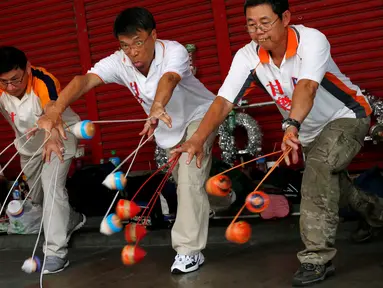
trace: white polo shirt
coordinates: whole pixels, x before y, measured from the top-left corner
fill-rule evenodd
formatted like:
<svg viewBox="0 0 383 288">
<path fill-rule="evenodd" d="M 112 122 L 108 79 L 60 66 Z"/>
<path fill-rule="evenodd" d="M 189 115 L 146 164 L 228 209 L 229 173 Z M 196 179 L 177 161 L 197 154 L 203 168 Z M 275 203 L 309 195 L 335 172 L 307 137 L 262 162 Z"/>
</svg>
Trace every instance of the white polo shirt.
<svg viewBox="0 0 383 288">
<path fill-rule="evenodd" d="M 330 52 L 330 45 L 325 35 L 317 30 L 300 25 L 293 25 L 288 28 L 288 40 L 286 53 L 279 69 L 274 63 L 268 52 L 252 41 L 237 52 L 234 58 L 228 76 L 217 94 L 236 104 L 253 89 L 258 85 L 266 91 L 273 99 L 284 118 L 288 118 L 291 107 L 293 91 L 298 81 L 302 79 L 307 79 L 315 81 L 320 84 L 315 96 L 313 108 L 302 123 L 299 138 L 304 147 L 314 140 L 328 122 L 341 118 L 363 118 L 371 114 L 372 110 L 366 98 L 361 92 L 358 86 L 352 84 L 348 77 L 342 74 L 332 58 Z"/>
<path fill-rule="evenodd" d="M 104 83 L 116 83 L 127 87 L 142 106 L 147 115 L 149 114 L 156 92 L 159 81 L 164 74 L 168 72 L 173 72 L 181 75 L 181 80 L 176 87 L 170 100 L 166 106 L 166 111 L 172 119 L 172 128 L 169 129 L 162 121 L 159 121 L 158 128 L 155 137 L 158 146 L 165 149 L 173 147 L 181 141 L 186 129 L 190 122 L 203 118 L 209 107 L 214 99 L 215 95 L 208 90 L 191 72 L 188 52 L 180 43 L 173 41 L 161 40 L 157 40 L 155 44 L 155 58 L 151 64 L 147 78 L 139 72 L 122 50 L 118 51 L 111 55 L 101 60 L 92 68 L 87 72 L 96 74 L 102 79 Z"/>
<path fill-rule="evenodd" d="M 25 94 L 21 99 L 11 95 L 0 89 L 0 111 L 12 127 L 15 132 L 15 137 L 19 138 L 31 129 L 34 128 L 39 118 L 43 114 L 43 109 L 48 102 L 52 100 L 57 100 L 58 94 L 60 90 L 60 83 L 54 76 L 41 67 L 32 67 L 31 73 Z M 27 140 L 27 138 L 15 139 L 14 144 L 19 153 L 26 156 L 32 156 L 39 148 L 43 143 L 45 134 L 43 131 L 39 131 L 23 148 L 22 146 Z M 79 116 L 68 107 L 61 116 L 67 126 L 70 126 L 80 121 Z M 37 153 L 37 155 L 42 153 L 42 149 Z"/>
</svg>

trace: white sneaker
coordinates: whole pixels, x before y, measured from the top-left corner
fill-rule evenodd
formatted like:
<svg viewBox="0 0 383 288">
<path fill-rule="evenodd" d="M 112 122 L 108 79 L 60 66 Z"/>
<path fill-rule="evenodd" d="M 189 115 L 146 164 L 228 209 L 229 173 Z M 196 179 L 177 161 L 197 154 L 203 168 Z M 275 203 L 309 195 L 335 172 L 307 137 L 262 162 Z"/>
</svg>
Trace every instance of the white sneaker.
<svg viewBox="0 0 383 288">
<path fill-rule="evenodd" d="M 192 272 L 198 270 L 200 266 L 204 263 L 204 258 L 203 254 L 200 252 L 195 255 L 191 256 L 178 254 L 175 256 L 175 260 L 171 268 L 171 273 L 176 274 L 187 273 Z"/>
</svg>

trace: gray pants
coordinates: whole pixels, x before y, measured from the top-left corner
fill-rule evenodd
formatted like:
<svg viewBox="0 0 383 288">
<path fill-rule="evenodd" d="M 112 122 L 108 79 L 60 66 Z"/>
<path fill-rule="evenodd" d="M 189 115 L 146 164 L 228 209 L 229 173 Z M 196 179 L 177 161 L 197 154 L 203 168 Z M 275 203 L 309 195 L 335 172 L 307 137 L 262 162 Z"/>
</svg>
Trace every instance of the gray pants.
<svg viewBox="0 0 383 288">
<path fill-rule="evenodd" d="M 44 251 L 49 256 L 56 256 L 61 258 L 65 258 L 67 254 L 67 238 L 68 232 L 76 223 L 71 222 L 79 219 L 78 214 L 73 211 L 69 205 L 67 192 L 65 187 L 67 176 L 72 159 L 76 153 L 77 145 L 77 139 L 71 133 L 67 132 L 68 140 L 63 140 L 65 148 L 64 160 L 61 164 L 56 155 L 52 152 L 50 164 L 42 161 L 41 155 L 38 155 L 33 158 L 24 171 L 27 178 L 28 185 L 31 189 L 37 178 L 41 175 L 41 177 L 36 184 L 30 196 L 34 204 L 44 205 L 44 215 L 43 222 L 45 238 L 49 239 Z M 23 169 L 28 162 L 32 158 L 24 155 L 20 155 L 21 163 Z M 48 235 L 48 227 L 52 204 L 53 206 L 53 212 Z M 54 201 L 53 202 L 54 185 L 56 181 L 56 192 Z M 56 172 L 57 174 L 57 183 L 56 180 Z"/>
<path fill-rule="evenodd" d="M 298 253 L 298 258 L 301 263 L 324 264 L 334 258 L 337 251 L 334 247 L 339 217 L 339 207 L 348 204 L 368 220 L 372 211 L 376 211 L 382 208 L 378 203 L 377 199 L 368 196 L 353 185 L 347 173 L 346 169 L 364 144 L 364 138 L 368 131 L 370 122 L 370 117 L 362 119 L 354 119 L 348 118 L 338 119 L 327 124 L 323 130 L 309 146 L 303 148 L 306 158 L 306 165 L 303 177 L 301 190 L 302 196 L 300 211 L 300 227 L 301 237 L 306 249 Z"/>
</svg>

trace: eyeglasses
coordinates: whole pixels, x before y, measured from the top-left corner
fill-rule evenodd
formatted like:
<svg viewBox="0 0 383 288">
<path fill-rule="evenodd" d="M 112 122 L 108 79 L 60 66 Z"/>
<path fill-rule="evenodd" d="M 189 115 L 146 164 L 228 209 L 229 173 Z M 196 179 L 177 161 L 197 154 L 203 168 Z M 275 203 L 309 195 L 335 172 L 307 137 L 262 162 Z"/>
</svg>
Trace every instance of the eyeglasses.
<svg viewBox="0 0 383 288">
<path fill-rule="evenodd" d="M 267 23 L 263 23 L 257 26 L 258 25 L 253 24 L 249 24 L 245 25 L 245 30 L 249 33 L 254 33 L 259 29 L 263 32 L 267 32 L 271 30 L 273 25 L 279 18 L 279 17 L 272 22 Z"/>
<path fill-rule="evenodd" d="M 24 72 L 20 79 L 16 80 L 13 80 L 5 81 L 1 79 L 0 80 L 0 85 L 4 87 L 8 87 L 6 86 L 11 85 L 15 87 L 21 84 L 24 78 L 26 71 L 25 69 Z"/>
<path fill-rule="evenodd" d="M 147 36 L 145 40 L 140 40 L 136 41 L 133 45 L 128 45 L 124 43 L 121 43 L 120 45 L 121 49 L 125 52 L 128 52 L 133 49 L 135 50 L 139 50 L 143 48 L 146 42 L 151 34 L 151 31 L 148 36 Z"/>
</svg>

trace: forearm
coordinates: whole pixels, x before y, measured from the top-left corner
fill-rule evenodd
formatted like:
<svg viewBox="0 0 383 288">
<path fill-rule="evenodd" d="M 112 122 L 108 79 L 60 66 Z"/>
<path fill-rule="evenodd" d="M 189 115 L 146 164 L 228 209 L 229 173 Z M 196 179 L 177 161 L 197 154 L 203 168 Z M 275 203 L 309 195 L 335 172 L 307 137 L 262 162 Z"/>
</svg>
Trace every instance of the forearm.
<svg viewBox="0 0 383 288">
<path fill-rule="evenodd" d="M 315 82 L 311 81 L 299 81 L 294 91 L 292 98 L 292 105 L 289 117 L 298 121 L 302 123 L 312 109 L 316 92 L 318 86 Z"/>
<path fill-rule="evenodd" d="M 233 104 L 221 96 L 217 96 L 213 102 L 209 109 L 205 115 L 193 137 L 197 137 L 199 141 L 205 142 L 210 134 L 218 128 L 233 108 L 235 104 Z"/>
<path fill-rule="evenodd" d="M 172 96 L 174 90 L 177 85 L 181 79 L 179 75 L 178 74 L 169 72 L 164 74 L 159 81 L 153 105 L 160 105 L 164 108 L 170 100 Z"/>
<path fill-rule="evenodd" d="M 61 115 L 68 106 L 77 100 L 83 95 L 89 91 L 92 87 L 89 88 L 88 81 L 86 75 L 82 75 L 84 76 L 75 76 L 73 80 L 63 89 L 59 95 L 58 99 L 56 100 L 55 107 Z"/>
</svg>

